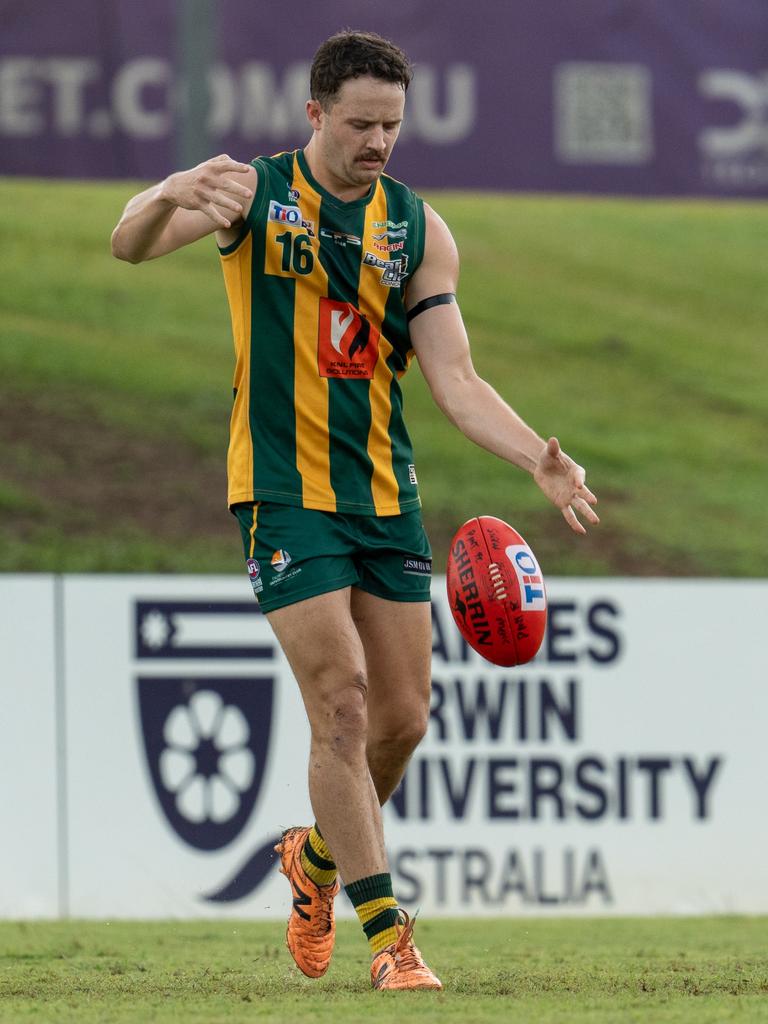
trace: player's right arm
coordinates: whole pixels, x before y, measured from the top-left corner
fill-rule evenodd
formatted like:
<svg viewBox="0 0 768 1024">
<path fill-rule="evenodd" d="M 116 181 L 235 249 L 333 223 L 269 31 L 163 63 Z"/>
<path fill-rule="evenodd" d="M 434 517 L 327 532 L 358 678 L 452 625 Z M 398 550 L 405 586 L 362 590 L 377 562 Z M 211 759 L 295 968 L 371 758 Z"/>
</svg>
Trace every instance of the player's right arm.
<svg viewBox="0 0 768 1024">
<path fill-rule="evenodd" d="M 233 241 L 239 226 L 247 215 L 256 189 L 257 173 L 253 166 L 236 161 L 224 154 L 206 161 L 191 169 L 172 174 L 163 181 L 135 196 L 128 203 L 111 237 L 112 254 L 117 258 L 133 263 L 143 262 L 169 253 L 215 232 L 221 245 L 226 245 Z"/>
<path fill-rule="evenodd" d="M 600 522 L 591 506 L 598 500 L 586 486 L 584 469 L 562 451 L 556 438 L 551 437 L 545 442 L 501 397 L 494 388 L 477 374 L 473 365 L 467 336 L 458 306 L 455 302 L 446 302 L 427 308 L 411 318 L 409 328 L 412 344 L 422 371 L 437 405 L 465 436 L 488 451 L 529 472 L 548 499 L 559 508 L 570 528 L 579 533 L 587 532 L 576 514 L 582 515 L 591 525 Z M 449 229 L 438 215 L 425 204 L 426 234 L 424 259 L 409 283 L 406 294 L 407 309 L 412 313 L 431 296 L 447 296 L 455 293 L 459 274 L 458 251 Z"/>
</svg>

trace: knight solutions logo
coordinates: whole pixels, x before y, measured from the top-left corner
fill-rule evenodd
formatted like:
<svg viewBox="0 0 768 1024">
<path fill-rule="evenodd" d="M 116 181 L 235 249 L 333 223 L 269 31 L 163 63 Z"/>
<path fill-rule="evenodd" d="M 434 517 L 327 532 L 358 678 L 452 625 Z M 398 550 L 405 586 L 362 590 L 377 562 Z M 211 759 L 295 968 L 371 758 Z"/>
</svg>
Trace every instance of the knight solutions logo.
<svg viewBox="0 0 768 1024">
<path fill-rule="evenodd" d="M 219 851 L 234 842 L 252 819 L 262 787 L 270 752 L 275 682 L 273 667 L 274 644 L 256 644 L 251 638 L 254 615 L 260 614 L 257 606 L 249 602 L 167 601 L 137 601 L 135 605 L 135 656 L 142 669 L 136 679 L 140 723 L 147 768 L 158 807 L 177 838 L 196 851 Z M 206 901 L 231 902 L 245 898 L 261 885 L 276 863 L 273 846 L 279 837 L 271 835 L 213 891 L 202 896 Z M 232 658 L 254 660 L 254 671 L 246 675 L 227 673 L 222 666 Z M 182 674 L 164 669 L 179 659 L 197 661 L 201 670 Z"/>
<path fill-rule="evenodd" d="M 321 297 L 319 309 L 318 355 L 318 370 L 321 377 L 356 379 L 373 379 L 379 350 L 379 332 L 362 313 L 349 303 Z"/>
</svg>

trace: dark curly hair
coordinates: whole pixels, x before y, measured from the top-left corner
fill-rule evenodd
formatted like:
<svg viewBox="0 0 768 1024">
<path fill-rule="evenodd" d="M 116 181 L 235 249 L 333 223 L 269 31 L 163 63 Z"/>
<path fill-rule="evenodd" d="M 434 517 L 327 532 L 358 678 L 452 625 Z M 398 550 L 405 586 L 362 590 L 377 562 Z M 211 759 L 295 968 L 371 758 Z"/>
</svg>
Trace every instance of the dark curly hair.
<svg viewBox="0 0 768 1024">
<path fill-rule="evenodd" d="M 409 60 L 403 51 L 391 42 L 375 33 L 349 30 L 344 30 L 335 34 L 320 45 L 313 59 L 310 75 L 310 96 L 326 109 L 333 104 L 344 81 L 364 75 L 368 75 L 401 85 L 406 92 L 412 77 L 412 68 Z"/>
</svg>

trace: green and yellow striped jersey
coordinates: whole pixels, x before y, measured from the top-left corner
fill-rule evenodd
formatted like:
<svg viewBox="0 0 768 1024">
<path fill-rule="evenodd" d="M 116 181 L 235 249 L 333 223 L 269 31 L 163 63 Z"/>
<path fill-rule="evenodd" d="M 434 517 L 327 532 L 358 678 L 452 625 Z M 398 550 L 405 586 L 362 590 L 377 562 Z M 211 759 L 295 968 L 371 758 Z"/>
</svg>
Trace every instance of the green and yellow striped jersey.
<svg viewBox="0 0 768 1024">
<path fill-rule="evenodd" d="M 404 285 L 424 257 L 424 203 L 408 187 L 384 175 L 363 199 L 340 202 L 313 179 L 302 150 L 254 160 L 259 182 L 251 210 L 236 241 L 220 252 L 232 320 L 236 359 L 228 466 L 228 504 L 261 500 L 328 511 L 391 516 L 420 506 L 411 444 L 402 416 L 402 395 L 398 380 L 409 365 L 412 353 L 403 300 Z"/>
</svg>

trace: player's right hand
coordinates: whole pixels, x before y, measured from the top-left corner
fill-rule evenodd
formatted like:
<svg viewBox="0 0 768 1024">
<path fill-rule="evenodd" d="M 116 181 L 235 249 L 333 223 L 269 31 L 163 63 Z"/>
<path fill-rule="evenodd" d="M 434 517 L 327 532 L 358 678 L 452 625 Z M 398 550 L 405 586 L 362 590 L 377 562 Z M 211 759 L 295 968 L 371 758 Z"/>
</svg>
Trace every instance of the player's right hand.
<svg viewBox="0 0 768 1024">
<path fill-rule="evenodd" d="M 540 455 L 533 473 L 534 479 L 543 492 L 560 510 L 567 523 L 573 531 L 584 535 L 587 531 L 577 515 L 583 516 L 590 524 L 597 525 L 600 521 L 592 506 L 597 503 L 597 498 L 586 485 L 584 469 L 563 452 L 556 438 L 550 437 Z"/>
<path fill-rule="evenodd" d="M 251 170 L 251 166 L 234 160 L 225 153 L 207 160 L 193 168 L 172 174 L 163 182 L 160 195 L 166 201 L 184 209 L 203 212 L 218 228 L 230 228 L 233 222 L 241 218 L 245 210 L 244 203 L 252 197 L 253 191 L 243 184 L 231 178 L 232 174 L 242 174 Z M 231 211 L 232 217 L 221 211 Z"/>
</svg>

